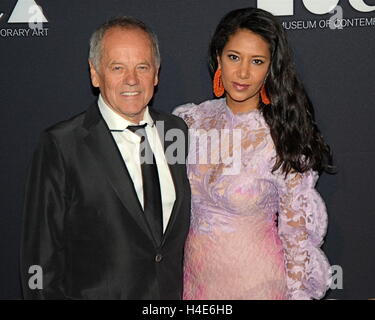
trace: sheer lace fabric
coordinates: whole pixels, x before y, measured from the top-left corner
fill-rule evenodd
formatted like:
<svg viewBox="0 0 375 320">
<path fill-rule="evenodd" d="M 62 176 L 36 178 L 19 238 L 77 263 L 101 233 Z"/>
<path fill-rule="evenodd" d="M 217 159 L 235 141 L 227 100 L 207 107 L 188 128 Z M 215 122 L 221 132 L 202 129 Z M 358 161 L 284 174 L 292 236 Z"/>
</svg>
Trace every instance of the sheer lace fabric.
<svg viewBox="0 0 375 320">
<path fill-rule="evenodd" d="M 327 214 L 323 200 L 314 188 L 318 177 L 317 172 L 309 171 L 303 174 L 295 173 L 286 176 L 280 172 L 271 173 L 276 155 L 275 149 L 268 127 L 259 111 L 255 110 L 247 113 L 235 114 L 226 106 L 225 99 L 205 101 L 201 105 L 188 104 L 176 108 L 174 113 L 184 119 L 190 128 L 191 136 L 189 155 L 188 174 L 192 190 L 192 211 L 191 226 L 185 248 L 184 273 L 184 299 L 318 299 L 324 296 L 329 282 L 329 264 L 324 254 L 320 249 L 327 226 Z"/>
</svg>

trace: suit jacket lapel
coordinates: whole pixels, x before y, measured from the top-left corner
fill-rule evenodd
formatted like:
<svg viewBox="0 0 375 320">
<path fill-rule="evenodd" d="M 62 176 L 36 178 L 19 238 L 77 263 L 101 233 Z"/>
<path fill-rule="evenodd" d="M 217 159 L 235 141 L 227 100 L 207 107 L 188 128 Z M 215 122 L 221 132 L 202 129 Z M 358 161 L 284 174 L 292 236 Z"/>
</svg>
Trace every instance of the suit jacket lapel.
<svg viewBox="0 0 375 320">
<path fill-rule="evenodd" d="M 86 117 L 83 126 L 88 132 L 87 136 L 84 139 L 94 156 L 99 165 L 107 176 L 109 182 L 124 206 L 145 233 L 153 240 L 144 216 L 143 211 L 138 199 L 133 183 L 126 166 L 123 160 L 120 152 L 104 120 L 101 115 L 96 103 L 90 107 L 86 114 Z"/>
<path fill-rule="evenodd" d="M 151 116 L 156 122 L 163 121 L 162 125 L 157 125 L 159 136 L 164 146 L 164 151 L 166 155 L 167 159 L 166 159 L 169 167 L 175 188 L 176 198 L 169 221 L 165 232 L 164 232 L 161 245 L 163 245 L 170 232 L 173 227 L 175 221 L 181 208 L 182 202 L 184 196 L 183 191 L 183 186 L 184 176 L 182 176 L 186 173 L 182 171 L 181 166 L 174 164 L 174 159 L 168 159 L 169 153 L 166 153 L 167 148 L 174 142 L 165 140 L 166 132 L 171 129 L 177 129 L 174 127 L 172 127 L 170 121 L 165 117 L 157 111 L 150 108 L 149 111 Z"/>
</svg>

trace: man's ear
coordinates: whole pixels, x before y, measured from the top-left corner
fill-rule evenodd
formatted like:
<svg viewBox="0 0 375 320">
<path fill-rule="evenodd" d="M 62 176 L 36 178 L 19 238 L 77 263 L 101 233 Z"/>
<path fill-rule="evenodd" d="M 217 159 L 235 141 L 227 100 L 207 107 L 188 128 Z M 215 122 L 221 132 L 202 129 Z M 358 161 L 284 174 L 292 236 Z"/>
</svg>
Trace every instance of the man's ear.
<svg viewBox="0 0 375 320">
<path fill-rule="evenodd" d="M 91 81 L 93 86 L 97 88 L 99 88 L 100 83 L 99 78 L 98 72 L 97 71 L 91 60 L 89 60 L 90 71 Z"/>
<path fill-rule="evenodd" d="M 160 68 L 159 66 L 156 70 L 154 80 L 154 85 L 155 87 L 158 83 L 159 79 L 159 72 Z"/>
</svg>

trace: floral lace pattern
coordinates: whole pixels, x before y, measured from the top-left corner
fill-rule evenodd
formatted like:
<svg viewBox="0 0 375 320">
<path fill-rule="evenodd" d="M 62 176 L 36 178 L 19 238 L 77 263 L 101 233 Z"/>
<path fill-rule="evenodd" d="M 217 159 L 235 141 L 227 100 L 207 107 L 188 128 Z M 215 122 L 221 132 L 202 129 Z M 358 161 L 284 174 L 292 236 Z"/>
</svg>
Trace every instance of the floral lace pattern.
<svg viewBox="0 0 375 320">
<path fill-rule="evenodd" d="M 174 109 L 174 114 L 182 117 L 194 133 L 191 139 L 189 154 L 188 174 L 192 191 L 192 211 L 191 226 L 185 248 L 184 275 L 184 299 L 319 299 L 323 297 L 327 289 L 330 277 L 328 260 L 320 249 L 327 227 L 327 213 L 323 200 L 314 188 L 318 177 L 317 172 L 295 173 L 286 176 L 280 172 L 270 173 L 275 161 L 276 153 L 269 129 L 260 111 L 256 110 L 245 113 L 233 114 L 226 104 L 224 99 L 205 101 L 201 105 L 187 104 Z M 236 173 L 226 170 L 233 166 L 235 155 L 240 155 Z M 207 161 L 199 161 L 208 149 L 211 157 L 207 157 Z M 209 161 L 219 155 L 220 161 Z M 239 140 L 234 131 L 241 132 Z M 220 134 L 211 134 L 213 129 Z M 199 139 L 197 143 L 192 143 L 195 139 Z"/>
</svg>

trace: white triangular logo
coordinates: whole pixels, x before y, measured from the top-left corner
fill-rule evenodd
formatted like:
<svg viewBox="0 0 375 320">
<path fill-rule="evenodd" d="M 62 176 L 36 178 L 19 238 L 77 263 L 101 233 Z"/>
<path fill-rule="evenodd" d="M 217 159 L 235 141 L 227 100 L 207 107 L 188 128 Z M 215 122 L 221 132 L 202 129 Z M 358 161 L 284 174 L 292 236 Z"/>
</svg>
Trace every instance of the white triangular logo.
<svg viewBox="0 0 375 320">
<path fill-rule="evenodd" d="M 44 15 L 40 6 L 38 6 L 34 0 L 18 0 L 18 1 L 7 23 L 44 23 L 48 21 Z"/>
</svg>

